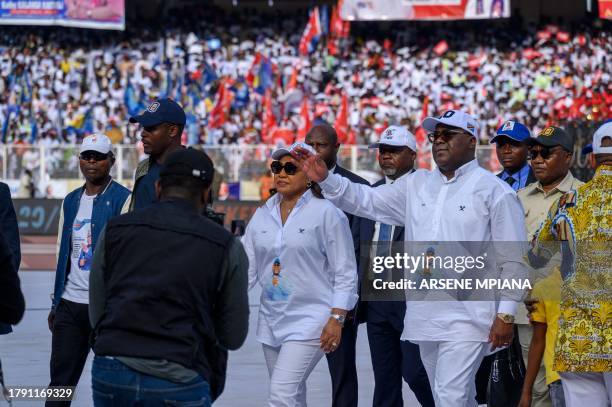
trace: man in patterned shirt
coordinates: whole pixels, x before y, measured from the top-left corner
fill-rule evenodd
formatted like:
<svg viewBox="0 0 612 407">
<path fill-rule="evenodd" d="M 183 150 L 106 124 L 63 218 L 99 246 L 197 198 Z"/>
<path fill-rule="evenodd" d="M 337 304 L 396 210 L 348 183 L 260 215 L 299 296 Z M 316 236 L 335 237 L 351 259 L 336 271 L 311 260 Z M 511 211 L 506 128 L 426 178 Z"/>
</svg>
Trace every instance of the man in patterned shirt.
<svg viewBox="0 0 612 407">
<path fill-rule="evenodd" d="M 536 263 L 549 259 L 556 250 L 552 248 L 551 242 L 556 242 L 562 253 L 562 277 L 560 313 L 554 360 L 554 369 L 559 372 L 563 385 L 567 407 L 584 406 L 608 406 L 612 397 L 612 300 L 612 275 L 610 267 L 610 250 L 612 238 L 612 123 L 606 123 L 596 131 L 593 138 L 593 151 L 597 166 L 594 178 L 582 186 L 565 194 L 550 208 L 547 220 L 540 230 L 531 261 Z"/>
</svg>

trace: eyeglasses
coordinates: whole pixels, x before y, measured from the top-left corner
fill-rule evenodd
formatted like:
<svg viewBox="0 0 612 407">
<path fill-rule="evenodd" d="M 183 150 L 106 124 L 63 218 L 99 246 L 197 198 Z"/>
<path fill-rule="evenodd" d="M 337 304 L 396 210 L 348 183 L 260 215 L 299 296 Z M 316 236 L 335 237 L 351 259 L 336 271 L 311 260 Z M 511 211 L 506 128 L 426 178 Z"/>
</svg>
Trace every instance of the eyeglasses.
<svg viewBox="0 0 612 407">
<path fill-rule="evenodd" d="M 270 166 L 272 173 L 279 175 L 284 168 L 286 174 L 289 175 L 295 175 L 298 170 L 297 166 L 291 162 L 286 162 L 284 165 L 279 162 L 281 161 L 273 161 Z"/>
<path fill-rule="evenodd" d="M 437 132 L 433 133 L 430 133 L 427 135 L 428 139 L 431 143 L 434 143 L 438 138 L 442 138 L 443 142 L 447 142 L 452 138 L 457 135 L 462 134 L 467 134 L 466 132 L 459 130 L 445 130 Z"/>
<path fill-rule="evenodd" d="M 86 161 L 90 161 L 92 160 L 98 162 L 96 161 L 101 161 L 105 160 L 109 158 L 109 153 L 106 153 L 106 154 L 94 151 L 87 151 L 80 153 L 79 158 L 82 160 Z"/>
<path fill-rule="evenodd" d="M 547 160 L 554 152 L 559 150 L 559 146 L 556 146 L 552 147 L 542 147 L 539 149 L 532 148 L 529 152 L 529 157 L 531 160 L 535 160 L 538 156 L 539 155 L 543 158 L 541 159 Z"/>
</svg>

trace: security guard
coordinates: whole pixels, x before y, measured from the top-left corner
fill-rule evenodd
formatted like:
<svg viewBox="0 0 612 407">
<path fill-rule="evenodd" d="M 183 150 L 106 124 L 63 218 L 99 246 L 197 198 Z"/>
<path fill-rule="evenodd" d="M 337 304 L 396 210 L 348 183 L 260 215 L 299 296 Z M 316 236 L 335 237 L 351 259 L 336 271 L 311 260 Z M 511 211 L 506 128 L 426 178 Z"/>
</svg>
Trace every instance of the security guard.
<svg viewBox="0 0 612 407">
<path fill-rule="evenodd" d="M 204 152 L 190 148 L 171 152 L 165 161 L 156 186 L 157 202 L 148 207 L 111 220 L 100 238 L 90 276 L 90 318 L 94 331 L 94 360 L 92 375 L 95 405 L 105 405 L 106 400 L 112 399 L 116 405 L 132 405 L 138 399 L 149 405 L 165 405 L 164 401 L 191 402 L 207 405 L 221 393 L 225 377 L 226 349 L 234 350 L 240 347 L 246 338 L 248 321 L 247 273 L 248 261 L 242 245 L 230 233 L 201 214 L 207 202 L 214 171 L 213 163 Z"/>
</svg>

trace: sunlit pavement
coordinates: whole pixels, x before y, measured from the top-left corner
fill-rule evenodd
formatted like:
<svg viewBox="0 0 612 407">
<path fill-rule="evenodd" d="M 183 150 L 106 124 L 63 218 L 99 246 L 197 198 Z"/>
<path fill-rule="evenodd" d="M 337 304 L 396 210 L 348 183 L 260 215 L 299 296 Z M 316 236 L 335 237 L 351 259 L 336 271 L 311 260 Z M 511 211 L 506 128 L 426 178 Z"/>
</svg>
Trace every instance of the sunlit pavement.
<svg viewBox="0 0 612 407">
<path fill-rule="evenodd" d="M 0 355 L 7 384 L 13 386 L 43 386 L 49 383 L 49 362 L 51 343 L 51 335 L 47 327 L 47 317 L 50 305 L 50 295 L 53 285 L 54 273 L 43 271 L 28 271 L 19 273 L 26 298 L 27 309 L 24 318 L 11 335 L 0 336 Z M 250 293 L 251 310 L 249 335 L 241 350 L 230 353 L 226 387 L 224 392 L 215 405 L 222 407 L 265 406 L 268 386 L 268 374 L 260 344 L 256 341 L 254 333 L 257 321 L 257 313 L 259 293 L 256 289 Z M 359 378 L 359 406 L 372 406 L 373 378 L 365 325 L 361 325 L 357 345 L 357 366 Z M 331 385 L 326 360 L 322 359 L 312 373 L 307 384 L 309 406 L 322 407 L 331 405 Z M 91 363 L 91 353 L 76 391 L 73 406 L 84 407 L 92 405 L 91 378 Z M 410 407 L 419 405 L 408 386 L 404 382 L 404 405 Z M 42 402 L 17 401 L 12 404 L 16 407 L 41 406 Z M 0 406 L 6 405 L 0 400 Z"/>
</svg>

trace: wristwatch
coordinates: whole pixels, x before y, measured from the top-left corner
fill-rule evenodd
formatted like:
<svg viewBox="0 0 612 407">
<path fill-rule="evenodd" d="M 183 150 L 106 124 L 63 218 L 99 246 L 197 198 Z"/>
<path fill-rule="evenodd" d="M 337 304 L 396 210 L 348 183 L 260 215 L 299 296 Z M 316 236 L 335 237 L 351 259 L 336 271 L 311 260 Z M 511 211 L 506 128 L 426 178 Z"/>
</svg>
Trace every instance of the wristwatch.
<svg viewBox="0 0 612 407">
<path fill-rule="evenodd" d="M 515 319 L 514 315 L 505 313 L 498 313 L 497 316 L 499 318 L 505 323 L 510 324 L 514 323 Z"/>
<path fill-rule="evenodd" d="M 344 325 L 346 319 L 345 315 L 337 314 L 333 314 L 333 313 L 329 316 L 332 318 L 337 320 L 341 326 L 345 326 Z"/>
</svg>

